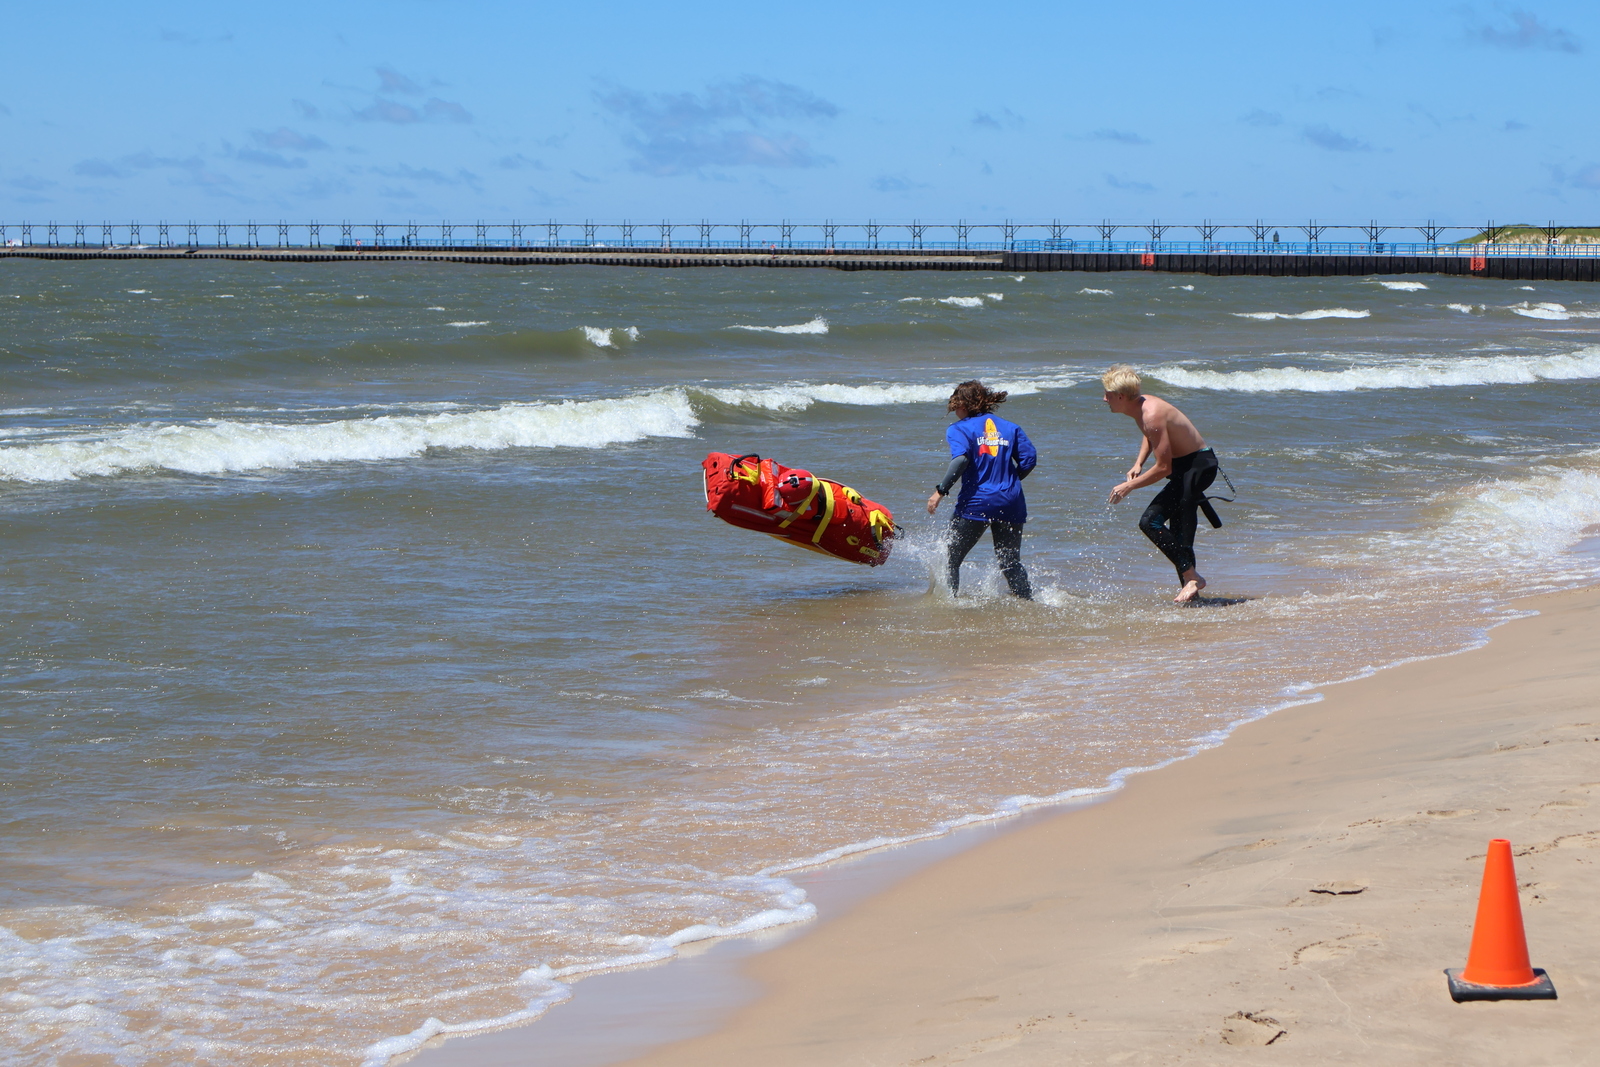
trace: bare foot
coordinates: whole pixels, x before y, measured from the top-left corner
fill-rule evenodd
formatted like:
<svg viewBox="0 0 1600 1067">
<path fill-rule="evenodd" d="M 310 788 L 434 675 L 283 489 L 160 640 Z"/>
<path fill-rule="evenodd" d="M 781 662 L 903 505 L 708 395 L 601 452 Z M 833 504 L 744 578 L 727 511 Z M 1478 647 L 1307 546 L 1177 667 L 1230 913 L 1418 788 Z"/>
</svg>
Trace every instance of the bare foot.
<svg viewBox="0 0 1600 1067">
<path fill-rule="evenodd" d="M 1191 603 L 1207 585 L 1205 579 L 1196 572 L 1191 572 L 1194 576 L 1185 582 L 1180 591 L 1174 599 L 1174 603 Z"/>
</svg>

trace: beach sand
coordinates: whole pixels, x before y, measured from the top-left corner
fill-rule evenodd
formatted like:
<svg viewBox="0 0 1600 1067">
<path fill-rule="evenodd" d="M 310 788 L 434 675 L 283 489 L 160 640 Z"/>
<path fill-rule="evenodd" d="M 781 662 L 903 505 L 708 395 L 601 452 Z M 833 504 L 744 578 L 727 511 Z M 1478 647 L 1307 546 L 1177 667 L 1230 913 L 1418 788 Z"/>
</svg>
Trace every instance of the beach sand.
<svg viewBox="0 0 1600 1067">
<path fill-rule="evenodd" d="M 980 1059 L 986 1064 L 1197 1064 L 1243 1062 L 1406 1064 L 1600 1063 L 1600 656 L 1600 589 L 1532 597 L 1521 605 L 1541 613 L 1497 628 L 1485 648 L 1399 667 L 1325 689 L 1325 699 L 1243 725 L 1220 748 L 1135 778 L 1106 803 L 1035 821 L 942 861 L 741 966 L 764 992 L 711 1033 L 662 1046 L 627 1063 L 640 1067 L 942 1065 Z M 1454 1004 L 1441 970 L 1465 963 L 1486 843 L 1505 836 L 1513 842 L 1533 964 L 1550 971 L 1558 1001 Z M 431 1050 L 432 1063 L 473 1064 L 470 1039 Z M 523 1031 L 537 1047 L 537 1025 Z"/>
</svg>

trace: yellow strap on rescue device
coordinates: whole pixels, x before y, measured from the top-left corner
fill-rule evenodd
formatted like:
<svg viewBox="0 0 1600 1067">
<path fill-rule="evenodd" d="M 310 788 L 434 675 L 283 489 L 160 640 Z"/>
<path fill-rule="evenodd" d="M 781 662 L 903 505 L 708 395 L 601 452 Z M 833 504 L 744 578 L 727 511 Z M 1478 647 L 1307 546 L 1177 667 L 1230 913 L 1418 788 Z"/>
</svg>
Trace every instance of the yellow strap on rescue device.
<svg viewBox="0 0 1600 1067">
<path fill-rule="evenodd" d="M 820 483 L 823 487 L 825 498 L 825 506 L 824 513 L 811 539 L 813 544 L 818 544 L 834 514 L 835 502 L 831 483 L 824 481 Z"/>
<path fill-rule="evenodd" d="M 883 511 L 874 509 L 869 513 L 869 525 L 874 538 L 881 543 L 885 532 L 893 532 L 894 524 Z"/>
<path fill-rule="evenodd" d="M 807 511 L 816 497 L 819 487 L 824 484 L 821 480 L 814 477 L 811 491 L 802 503 L 791 513 L 790 517 L 779 524 L 779 528 L 785 528 Z M 832 509 L 831 494 L 828 499 L 830 514 Z"/>
</svg>

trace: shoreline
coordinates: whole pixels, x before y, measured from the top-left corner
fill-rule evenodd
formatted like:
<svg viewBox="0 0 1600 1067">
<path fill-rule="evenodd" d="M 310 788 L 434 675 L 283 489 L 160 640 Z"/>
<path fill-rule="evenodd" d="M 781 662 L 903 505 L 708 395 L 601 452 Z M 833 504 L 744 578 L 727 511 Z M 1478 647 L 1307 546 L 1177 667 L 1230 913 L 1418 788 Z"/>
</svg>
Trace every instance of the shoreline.
<svg viewBox="0 0 1600 1067">
<path fill-rule="evenodd" d="M 1214 1063 L 1269 1043 L 1293 1063 L 1582 1063 L 1600 1040 L 1600 961 L 1583 947 L 1600 935 L 1600 921 L 1590 910 L 1600 839 L 1600 721 L 1590 693 L 1600 654 L 1588 636 L 1600 620 L 1600 586 L 1515 601 L 1540 613 L 1498 626 L 1480 648 L 1403 665 L 1335 686 L 1322 699 L 1246 723 L 1224 744 L 1130 782 L 1111 800 L 984 843 L 882 893 L 808 936 L 748 961 L 744 973 L 767 991 L 716 1032 L 625 1061 L 637 1067 L 730 1064 L 952 1064 L 984 1054 L 1000 1065 Z M 1557 1001 L 1452 1003 L 1441 970 L 1465 962 L 1486 842 L 1497 835 L 1512 839 L 1533 963 L 1549 970 L 1560 996 Z"/>
<path fill-rule="evenodd" d="M 574 979 L 574 995 L 551 1005 L 538 1017 L 456 1034 L 434 1035 L 417 1048 L 386 1060 L 387 1064 L 438 1067 L 459 1063 L 529 1067 L 601 1067 L 643 1054 L 670 1042 L 713 1032 L 760 993 L 741 976 L 746 960 L 806 935 L 894 885 L 991 838 L 1073 808 L 1102 802 L 1113 794 L 1105 793 L 996 819 L 963 825 L 935 836 L 863 850 L 792 871 L 784 877 L 803 891 L 818 913 L 811 919 L 686 943 L 671 957 L 646 963 L 589 972 Z"/>
<path fill-rule="evenodd" d="M 685 1028 L 664 1007 L 684 1003 L 679 985 L 690 976 L 682 958 L 645 968 L 601 973 L 588 979 L 583 1010 L 563 1024 L 563 1004 L 538 1019 L 509 1027 L 434 1040 L 396 1062 L 420 1063 L 425 1067 L 488 1067 L 499 1064 L 558 1064 L 586 1067 L 622 1062 L 658 1067 L 693 1063 L 808 1062 L 817 1049 L 809 1025 L 847 1004 L 852 1018 L 862 1017 L 861 1003 L 885 996 L 884 986 L 897 991 L 891 1002 L 904 1000 L 907 972 L 884 941 L 896 927 L 942 925 L 955 934 L 975 915 L 994 910 L 973 875 L 999 867 L 1007 873 L 999 881 L 1011 887 L 1031 879 L 1071 876 L 1057 866 L 1041 872 L 1040 845 L 1100 831 L 1097 822 L 1116 825 L 1119 845 L 1150 823 L 1149 796 L 1166 797 L 1194 786 L 1204 793 L 1209 765 L 1242 760 L 1241 741 L 1248 742 L 1251 752 L 1287 745 L 1290 737 L 1337 735 L 1346 724 L 1331 722 L 1364 697 L 1364 687 L 1412 694 L 1387 701 L 1419 709 L 1417 673 L 1431 679 L 1495 674 L 1509 633 L 1520 634 L 1543 620 L 1549 623 L 1553 604 L 1563 611 L 1586 611 L 1600 621 L 1600 586 L 1530 597 L 1507 606 L 1546 610 L 1494 625 L 1482 641 L 1452 653 L 1396 663 L 1369 673 L 1306 690 L 1304 696 L 1235 723 L 1224 737 L 1146 773 L 1121 771 L 1119 784 L 1096 797 L 1026 810 L 1016 817 L 964 827 L 935 838 L 852 857 L 806 871 L 875 885 L 831 897 L 826 887 L 811 899 L 819 905 L 819 920 L 777 928 L 762 935 L 719 939 L 696 953 L 694 981 L 719 990 L 712 1003 L 695 1003 L 693 1024 Z M 862 1024 L 847 1036 L 831 1036 L 827 1055 L 858 1062 L 957 1062 L 948 1050 L 927 1055 L 916 1026 L 880 1013 L 876 1027 Z M 1044 1035 L 1081 1031 L 1083 1012 L 1073 1013 L 1070 1031 L 1054 1024 L 1055 1012 L 1011 1017 L 1016 1033 L 1003 1034 L 1007 1048 L 1029 1035 L 1029 1044 L 1041 1044 Z M 1164 963 L 1226 951 L 1236 938 L 1211 938 L 1158 951 L 1129 972 L 1137 976 L 1152 958 Z M 1359 955 L 1366 944 L 1358 932 L 1338 935 L 1331 947 L 1304 946 L 1293 951 L 1292 971 L 1308 956 L 1329 953 L 1329 962 Z M 1451 914 L 1469 929 L 1477 875 L 1459 866 L 1440 876 L 1457 888 L 1471 881 L 1471 894 Z M 1266 1025 L 1218 1018 L 1212 1028 L 1219 1044 L 1224 1030 L 1243 1043 Z M 861 972 L 854 957 L 864 938 L 883 959 L 873 961 L 888 971 L 874 979 Z M 637 1020 L 624 1040 L 614 1035 L 591 1035 L 599 1021 L 621 1016 Z M 979 993 L 973 998 L 983 1009 L 968 1013 L 977 1021 L 997 1013 L 991 1002 L 1027 999 L 1016 994 Z M 1259 838 L 1255 841 L 1220 844 L 1222 853 L 1276 852 L 1277 839 Z M 957 909 L 928 913 L 929 892 L 946 899 L 952 878 L 961 885 Z M 1466 933 L 1454 938 L 1433 972 L 1464 962 Z M 1370 887 L 1348 894 L 1303 894 L 1297 899 L 1310 901 L 1376 899 Z M 924 983 L 941 968 L 936 958 L 922 958 L 914 971 Z M 1125 894 L 1113 893 L 1103 925 L 1127 921 L 1114 904 Z M 1070 1043 L 1057 1042 L 1046 1057 L 1051 1063 L 1075 1053 Z M 1016 974 L 990 973 L 984 977 L 990 987 L 1017 983 Z M 655 1012 L 654 1041 L 642 1034 L 637 1019 Z M 850 974 L 843 979 L 829 971 L 844 955 L 852 958 Z M 1111 1062 L 1116 1050 L 1106 1047 L 1082 1062 Z M 1034 944 L 1062 931 L 1030 931 L 1023 940 Z M 1473 809 L 1459 820 L 1464 826 L 1483 821 L 1483 809 Z M 1275 1018 L 1267 1008 L 1244 1006 L 1238 1010 L 1262 1018 Z M 846 868 L 876 864 L 877 870 L 853 877 Z M 1530 929 L 1536 966 L 1540 964 L 1540 938 Z M 1141 1054 L 1131 1062 L 1180 1062 Z M 985 840 L 972 841 L 970 829 L 986 830 Z M 1254 820 L 1250 812 L 1234 812 L 1234 819 Z M 606 978 L 628 978 L 607 989 Z M 1026 912 L 1033 906 L 1019 900 L 1014 905 Z M 1440 976 L 1438 994 L 1449 1004 Z M 1441 825 L 1455 819 L 1428 816 Z M 1126 1025 L 1140 1030 L 1136 1014 Z M 1074 926 L 1069 914 L 1056 918 Z M 1279 1007 L 1278 1016 L 1295 1014 Z"/>
</svg>

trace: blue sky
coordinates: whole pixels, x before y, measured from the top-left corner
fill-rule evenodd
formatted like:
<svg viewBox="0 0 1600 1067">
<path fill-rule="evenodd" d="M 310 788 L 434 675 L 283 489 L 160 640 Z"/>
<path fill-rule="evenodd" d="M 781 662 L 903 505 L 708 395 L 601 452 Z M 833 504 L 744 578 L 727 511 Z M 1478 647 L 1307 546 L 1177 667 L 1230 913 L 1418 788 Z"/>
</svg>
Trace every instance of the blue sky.
<svg viewBox="0 0 1600 1067">
<path fill-rule="evenodd" d="M 760 219 L 1236 221 L 1533 221 L 1600 222 L 1600 135 L 1593 117 L 1600 48 L 1600 6 L 1592 3 L 832 3 L 490 3 L 1 3 L 6 29 L 0 70 L 0 220 L 394 220 Z"/>
</svg>

